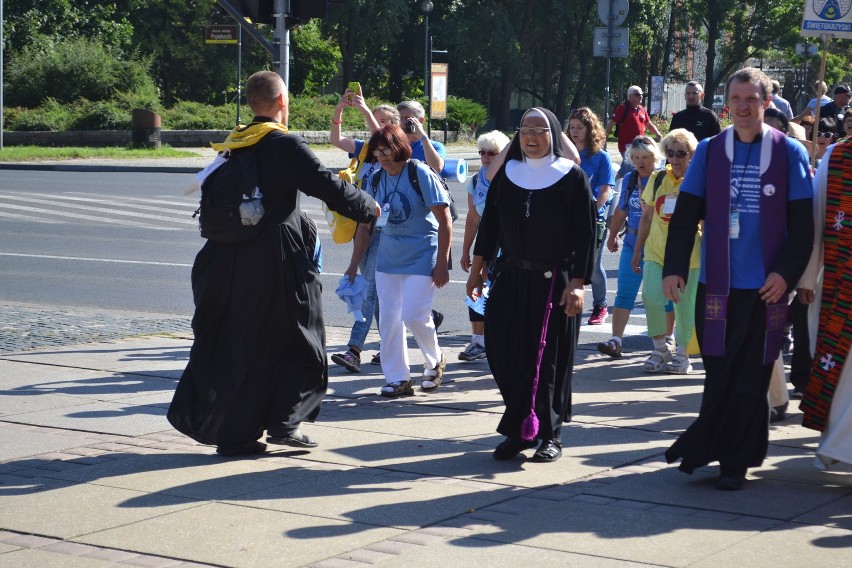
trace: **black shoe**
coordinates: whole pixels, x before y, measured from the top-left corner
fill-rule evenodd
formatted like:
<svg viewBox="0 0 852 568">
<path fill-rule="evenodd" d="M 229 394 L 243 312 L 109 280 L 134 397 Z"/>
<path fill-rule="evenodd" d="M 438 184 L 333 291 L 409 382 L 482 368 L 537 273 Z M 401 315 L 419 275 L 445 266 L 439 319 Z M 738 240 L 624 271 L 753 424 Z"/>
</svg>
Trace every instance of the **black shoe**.
<svg viewBox="0 0 852 568">
<path fill-rule="evenodd" d="M 442 323 L 444 319 L 444 315 L 440 312 L 433 309 L 432 311 L 432 315 L 436 332 L 437 332 Z"/>
<path fill-rule="evenodd" d="M 720 469 L 720 474 L 717 483 L 717 489 L 729 491 L 737 491 L 743 489 L 745 484 L 745 469 L 741 470 L 722 466 Z"/>
<path fill-rule="evenodd" d="M 803 395 L 804 389 L 797 387 L 795 387 L 790 395 L 791 399 L 802 399 Z"/>
<path fill-rule="evenodd" d="M 786 417 L 786 411 L 788 408 L 789 403 L 785 403 L 779 406 L 770 408 L 769 422 L 772 423 L 778 422 L 784 420 Z"/>
<path fill-rule="evenodd" d="M 381 365 L 381 354 L 382 353 L 378 352 L 372 358 L 370 362 L 373 365 Z"/>
<path fill-rule="evenodd" d="M 494 459 L 501 460 L 508 460 L 513 458 L 518 455 L 521 451 L 534 447 L 536 443 L 534 440 L 527 442 L 520 439 L 508 437 L 496 447 L 493 453 Z"/>
<path fill-rule="evenodd" d="M 313 448 L 318 446 L 317 441 L 301 432 L 298 428 L 289 435 L 283 436 L 268 435 L 266 439 L 267 443 L 271 444 L 305 448 Z"/>
<path fill-rule="evenodd" d="M 231 457 L 242 455 L 262 454 L 266 452 L 267 445 L 258 441 L 255 441 L 241 446 L 233 447 L 217 447 L 216 451 L 220 456 Z"/>
<path fill-rule="evenodd" d="M 539 462 L 554 462 L 562 456 L 561 443 L 559 440 L 544 440 L 533 456 L 532 461 Z"/>
<path fill-rule="evenodd" d="M 743 490 L 745 482 L 745 477 L 740 475 L 720 475 L 717 482 L 717 488 L 721 490 L 734 491 Z"/>
</svg>

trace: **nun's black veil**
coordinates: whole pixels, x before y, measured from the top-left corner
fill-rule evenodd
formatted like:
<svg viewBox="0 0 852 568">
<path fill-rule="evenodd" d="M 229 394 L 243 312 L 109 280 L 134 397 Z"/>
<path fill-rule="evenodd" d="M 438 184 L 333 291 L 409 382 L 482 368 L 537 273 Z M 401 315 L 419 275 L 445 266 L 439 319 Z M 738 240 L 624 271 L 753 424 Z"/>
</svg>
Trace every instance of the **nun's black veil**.
<svg viewBox="0 0 852 568">
<path fill-rule="evenodd" d="M 540 112 L 546 117 L 550 127 L 552 147 L 553 154 L 558 157 L 564 157 L 562 145 L 561 127 L 557 118 L 554 113 L 547 109 L 539 107 L 533 107 L 525 112 L 521 120 L 522 124 L 524 117 L 533 110 Z M 520 145 L 520 135 L 518 132 L 512 140 L 506 156 L 506 161 L 513 160 L 524 162 L 524 155 Z"/>
</svg>

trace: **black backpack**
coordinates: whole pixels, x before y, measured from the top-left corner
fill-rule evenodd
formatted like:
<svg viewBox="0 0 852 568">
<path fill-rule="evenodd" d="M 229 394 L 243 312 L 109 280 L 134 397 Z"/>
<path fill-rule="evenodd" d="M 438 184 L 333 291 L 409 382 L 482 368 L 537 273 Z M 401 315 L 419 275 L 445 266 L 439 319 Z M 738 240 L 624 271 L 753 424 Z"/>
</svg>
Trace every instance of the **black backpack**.
<svg viewBox="0 0 852 568">
<path fill-rule="evenodd" d="M 614 131 L 614 135 L 617 139 L 619 135 L 620 126 L 622 122 L 624 122 L 629 111 L 629 103 L 627 99 L 625 99 L 622 104 L 625 110 L 624 111 L 621 118 L 615 123 Z"/>
<path fill-rule="evenodd" d="M 639 179 L 639 171 L 634 169 L 628 175 L 627 179 L 628 185 L 627 194 L 624 203 L 627 204 L 633 192 L 638 185 Z M 653 187 L 654 192 L 653 194 L 655 198 L 658 190 L 666 174 L 666 170 L 657 170 L 660 172 L 655 177 Z"/>
<path fill-rule="evenodd" d="M 408 174 L 410 183 L 420 198 L 425 203 L 417 174 L 417 164 L 422 162 L 416 159 L 410 159 L 408 163 Z M 442 185 L 449 199 L 449 206 L 452 222 L 456 221 L 458 217 L 454 199 L 445 180 L 436 174 Z M 380 169 L 378 173 L 373 175 L 371 179 L 374 198 L 376 196 L 380 179 L 385 171 Z M 432 168 L 426 164 L 430 169 L 434 172 Z"/>
<path fill-rule="evenodd" d="M 199 225 L 202 237 L 216 242 L 231 243 L 241 243 L 256 237 L 263 229 L 264 209 L 258 179 L 257 162 L 254 149 L 241 149 L 226 154 L 226 162 L 213 171 L 204 181 L 201 187 L 200 204 L 193 217 L 200 214 Z"/>
</svg>

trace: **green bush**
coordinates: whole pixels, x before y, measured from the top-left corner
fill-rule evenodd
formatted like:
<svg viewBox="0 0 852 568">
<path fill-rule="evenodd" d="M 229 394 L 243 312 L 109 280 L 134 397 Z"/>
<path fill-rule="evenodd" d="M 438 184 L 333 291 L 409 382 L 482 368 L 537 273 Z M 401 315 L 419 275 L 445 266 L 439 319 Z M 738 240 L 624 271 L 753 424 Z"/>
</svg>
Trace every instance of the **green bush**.
<svg viewBox="0 0 852 568">
<path fill-rule="evenodd" d="M 72 115 L 69 106 L 58 103 L 55 99 L 49 98 L 38 108 L 31 109 L 22 107 L 15 107 L 4 109 L 5 129 L 21 131 L 66 131 L 72 120 Z"/>
<path fill-rule="evenodd" d="M 236 124 L 236 105 L 215 106 L 202 103 L 187 101 L 182 101 L 162 112 L 162 128 L 170 130 L 193 130 L 204 129 L 231 130 Z M 241 122 L 245 123 L 251 120 L 253 115 L 249 107 L 245 105 L 240 108 Z"/>
<path fill-rule="evenodd" d="M 487 111 L 484 106 L 471 100 L 453 96 L 449 96 L 447 102 L 447 128 L 451 131 L 457 131 L 463 135 L 471 135 L 487 121 Z M 443 129 L 444 125 L 443 119 L 432 119 L 432 129 Z"/>
<path fill-rule="evenodd" d="M 114 98 L 100 101 L 82 98 L 66 104 L 50 97 L 36 108 L 11 107 L 6 110 L 5 128 L 9 130 L 43 131 L 80 130 L 122 130 L 131 128 L 132 109 L 141 108 L 160 113 L 162 120 L 162 128 L 166 130 L 230 130 L 236 124 L 236 109 L 234 105 L 217 106 L 183 100 L 169 109 L 162 109 L 158 101 L 152 98 L 150 92 L 144 89 L 119 93 Z M 290 97 L 290 128 L 295 131 L 329 131 L 338 95 L 326 95 L 318 97 Z M 485 107 L 469 100 L 450 97 L 448 103 L 448 128 L 468 134 L 473 132 L 486 121 Z M 343 131 L 367 131 L 363 117 L 356 109 L 347 107 L 343 114 Z M 241 122 L 245 124 L 254 116 L 248 105 L 242 105 L 240 113 Z M 388 102 L 372 97 L 366 101 L 369 109 Z M 434 120 L 432 129 L 443 129 L 443 120 Z"/>
<path fill-rule="evenodd" d="M 148 64 L 142 61 L 123 60 L 95 40 L 73 38 L 55 42 L 46 37 L 40 37 L 10 60 L 7 65 L 5 78 L 7 103 L 14 106 L 37 107 L 46 99 L 52 98 L 62 103 L 68 103 L 81 99 L 93 101 L 111 100 L 121 93 L 132 93 L 152 104 L 158 99 L 156 87 L 148 74 Z"/>
<path fill-rule="evenodd" d="M 132 110 L 123 105 L 120 101 L 91 101 L 82 99 L 75 102 L 73 112 L 73 117 L 68 127 L 69 130 L 126 130 L 131 128 Z"/>
</svg>

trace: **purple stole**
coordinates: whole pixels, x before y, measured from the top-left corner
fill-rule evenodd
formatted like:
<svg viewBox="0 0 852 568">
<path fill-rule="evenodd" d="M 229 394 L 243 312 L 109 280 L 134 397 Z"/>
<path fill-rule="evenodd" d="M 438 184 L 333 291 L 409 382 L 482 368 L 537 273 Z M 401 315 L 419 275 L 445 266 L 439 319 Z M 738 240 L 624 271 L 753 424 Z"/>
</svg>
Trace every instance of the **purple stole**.
<svg viewBox="0 0 852 568">
<path fill-rule="evenodd" d="M 706 296 L 703 308 L 705 316 L 702 349 L 704 355 L 721 357 L 725 355 L 725 340 L 728 298 L 730 286 L 730 225 L 731 203 L 731 172 L 734 153 L 734 128 L 732 127 L 710 140 L 708 146 L 706 192 L 706 217 L 703 237 L 706 244 L 705 259 Z M 786 238 L 786 221 L 788 186 L 787 181 L 787 148 L 784 134 L 764 125 L 760 155 L 760 214 L 761 241 L 764 268 L 767 275 L 781 252 Z M 785 295 L 780 301 L 766 305 L 766 331 L 764 342 L 763 365 L 773 363 L 779 355 L 788 318 L 788 307 Z"/>
</svg>

